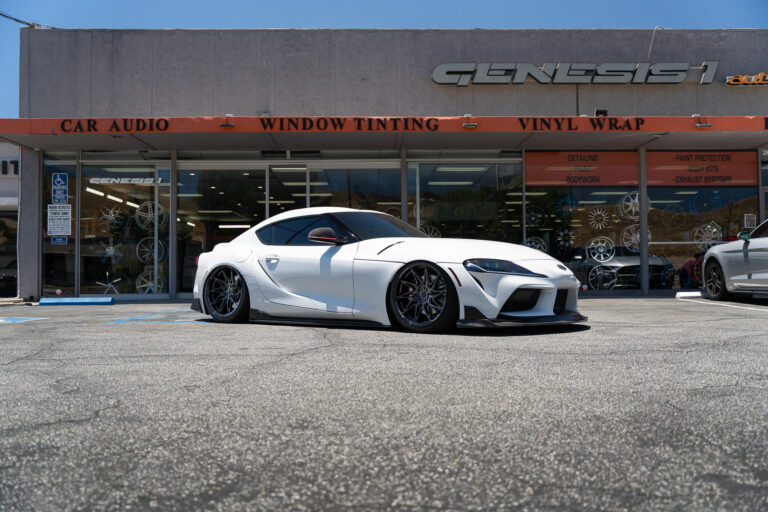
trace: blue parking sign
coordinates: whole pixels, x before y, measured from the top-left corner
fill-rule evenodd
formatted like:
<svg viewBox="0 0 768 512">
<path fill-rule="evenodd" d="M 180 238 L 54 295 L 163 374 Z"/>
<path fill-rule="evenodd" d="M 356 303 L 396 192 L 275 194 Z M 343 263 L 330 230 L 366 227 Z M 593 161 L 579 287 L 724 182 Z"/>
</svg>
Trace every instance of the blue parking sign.
<svg viewBox="0 0 768 512">
<path fill-rule="evenodd" d="M 68 203 L 68 173 L 52 173 L 52 203 L 57 204 L 64 204 Z"/>
</svg>

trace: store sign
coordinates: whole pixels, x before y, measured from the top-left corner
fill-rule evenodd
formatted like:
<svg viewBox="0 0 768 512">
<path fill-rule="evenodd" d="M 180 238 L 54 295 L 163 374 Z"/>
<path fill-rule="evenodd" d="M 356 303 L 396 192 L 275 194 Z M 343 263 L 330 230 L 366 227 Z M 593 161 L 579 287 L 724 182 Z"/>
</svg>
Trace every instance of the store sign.
<svg viewBox="0 0 768 512">
<path fill-rule="evenodd" d="M 64 133 L 116 133 L 129 132 L 133 133 L 140 132 L 163 132 L 168 131 L 170 124 L 168 119 L 162 118 L 157 119 L 153 118 L 129 118 L 107 119 L 97 119 L 89 118 L 87 119 L 62 119 L 59 125 L 60 131 Z"/>
<path fill-rule="evenodd" d="M 754 75 L 738 75 L 728 76 L 726 79 L 726 85 L 768 85 L 768 73 L 762 72 Z"/>
<path fill-rule="evenodd" d="M 693 186 L 698 187 L 721 186 L 757 186 L 757 159 L 755 151 L 747 152 L 647 152 L 647 185 L 652 186 Z"/>
<path fill-rule="evenodd" d="M 148 185 L 159 184 L 162 182 L 162 178 L 144 177 L 94 177 L 89 179 L 89 184 L 104 185 L 113 185 L 117 184 L 122 185 Z"/>
<path fill-rule="evenodd" d="M 464 87 L 474 84 L 523 84 L 530 78 L 541 84 L 676 84 L 686 80 L 690 66 L 689 62 L 670 62 L 651 64 L 646 62 L 634 63 L 629 62 L 621 63 L 546 63 L 540 66 L 532 63 L 490 63 L 486 62 L 470 63 L 443 63 L 434 68 L 431 77 L 434 83 Z M 718 61 L 707 61 L 701 64 L 703 71 L 700 84 L 709 84 L 713 81 L 718 65 Z"/>
<path fill-rule="evenodd" d="M 570 187 L 579 186 L 637 186 L 638 180 L 638 167 L 637 154 L 633 152 L 525 152 L 525 177 L 526 185 L 533 186 Z"/>
<path fill-rule="evenodd" d="M 52 186 L 52 203 L 57 204 L 64 204 L 68 203 L 68 177 L 67 173 L 53 173 L 51 178 Z"/>
<path fill-rule="evenodd" d="M 71 204 L 49 204 L 47 212 L 47 228 L 48 236 L 71 236 Z"/>
</svg>

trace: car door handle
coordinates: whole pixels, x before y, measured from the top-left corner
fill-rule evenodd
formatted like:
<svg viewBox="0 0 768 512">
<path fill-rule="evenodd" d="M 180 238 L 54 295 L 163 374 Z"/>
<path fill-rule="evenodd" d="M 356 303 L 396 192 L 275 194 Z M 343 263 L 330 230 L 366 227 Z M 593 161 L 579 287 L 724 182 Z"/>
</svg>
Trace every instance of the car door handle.
<svg viewBox="0 0 768 512">
<path fill-rule="evenodd" d="M 265 259 L 268 264 L 273 264 L 279 262 L 279 256 L 274 254 L 273 254 L 265 256 Z"/>
</svg>

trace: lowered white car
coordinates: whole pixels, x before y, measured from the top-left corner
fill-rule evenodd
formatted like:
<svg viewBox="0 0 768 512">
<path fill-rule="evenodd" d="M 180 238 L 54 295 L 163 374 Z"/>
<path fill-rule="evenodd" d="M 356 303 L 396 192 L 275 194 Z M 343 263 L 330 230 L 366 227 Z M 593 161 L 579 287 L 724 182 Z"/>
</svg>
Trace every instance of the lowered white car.
<svg viewBox="0 0 768 512">
<path fill-rule="evenodd" d="M 294 210 L 277 215 L 249 229 L 230 242 L 219 244 L 199 257 L 194 289 L 193 309 L 204 312 L 220 322 L 248 321 L 298 322 L 392 326 L 418 332 L 445 331 L 458 325 L 565 324 L 587 320 L 577 309 L 577 297 L 580 283 L 566 266 L 542 252 L 521 245 L 479 240 L 431 238 L 403 221 L 381 212 L 329 207 Z"/>
<path fill-rule="evenodd" d="M 704 287 L 707 294 L 711 299 L 718 300 L 728 299 L 733 293 L 768 293 L 768 221 L 765 221 L 751 232 L 742 232 L 738 234 L 738 240 L 714 246 L 706 252 L 703 263 L 704 273 Z"/>
</svg>

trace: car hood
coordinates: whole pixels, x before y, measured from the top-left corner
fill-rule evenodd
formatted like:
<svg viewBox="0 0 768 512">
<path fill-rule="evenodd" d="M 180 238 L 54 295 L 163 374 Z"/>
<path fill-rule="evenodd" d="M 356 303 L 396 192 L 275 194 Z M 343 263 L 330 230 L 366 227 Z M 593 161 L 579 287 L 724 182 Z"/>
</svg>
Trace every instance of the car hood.
<svg viewBox="0 0 768 512">
<path fill-rule="evenodd" d="M 537 260 L 557 260 L 542 252 L 525 246 L 509 243 L 470 239 L 438 238 L 379 238 L 360 242 L 355 259 L 405 262 L 422 259 L 443 263 L 459 263 L 472 258 L 485 258 L 509 260 L 515 262 Z"/>
</svg>

